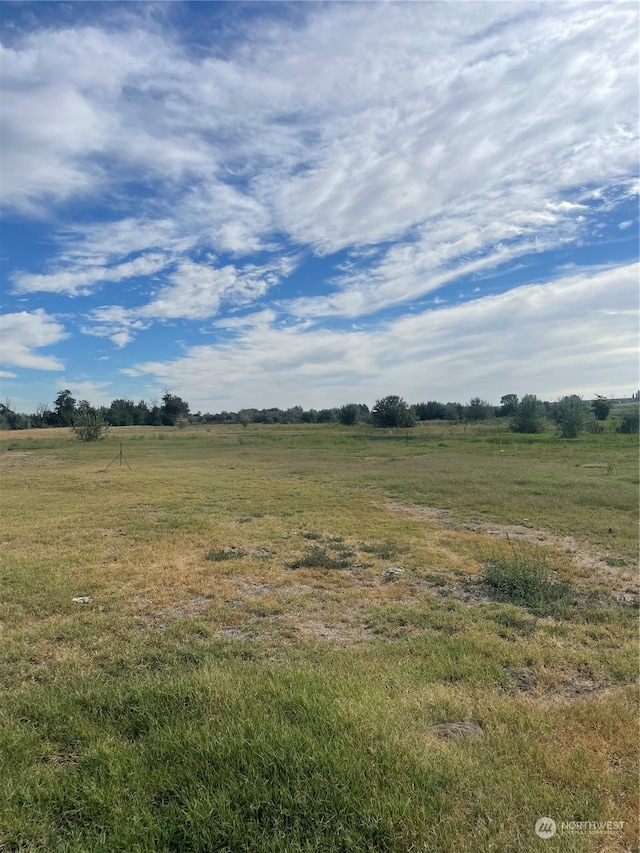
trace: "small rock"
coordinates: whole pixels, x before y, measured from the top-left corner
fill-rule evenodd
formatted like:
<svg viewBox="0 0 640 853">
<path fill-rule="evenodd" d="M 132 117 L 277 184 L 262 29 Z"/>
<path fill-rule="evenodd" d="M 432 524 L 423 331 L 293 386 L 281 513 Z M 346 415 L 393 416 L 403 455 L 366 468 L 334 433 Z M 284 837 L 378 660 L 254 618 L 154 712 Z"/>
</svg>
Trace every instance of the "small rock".
<svg viewBox="0 0 640 853">
<path fill-rule="evenodd" d="M 76 597 L 72 598 L 72 602 L 83 604 L 87 604 L 91 602 L 92 598 L 88 596 L 79 596 L 81 597 Z"/>
<path fill-rule="evenodd" d="M 383 575 L 383 582 L 392 582 L 398 577 L 404 574 L 404 569 L 400 567 L 396 566 L 392 566 L 387 568 Z"/>
<path fill-rule="evenodd" d="M 481 725 L 477 722 L 473 720 L 458 721 L 460 722 L 444 723 L 438 724 L 430 727 L 430 730 L 439 737 L 445 739 L 460 739 L 464 738 L 477 739 L 484 737 L 484 731 Z"/>
</svg>

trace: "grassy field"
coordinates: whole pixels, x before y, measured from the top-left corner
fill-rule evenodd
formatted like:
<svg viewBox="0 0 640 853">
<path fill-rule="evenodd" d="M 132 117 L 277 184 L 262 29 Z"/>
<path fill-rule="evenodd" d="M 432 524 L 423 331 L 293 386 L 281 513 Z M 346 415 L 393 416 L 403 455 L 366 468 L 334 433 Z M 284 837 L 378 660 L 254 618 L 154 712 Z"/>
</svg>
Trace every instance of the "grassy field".
<svg viewBox="0 0 640 853">
<path fill-rule="evenodd" d="M 637 850 L 638 437 L 607 433 L 565 442 L 553 436 L 515 436 L 499 427 L 431 424 L 405 433 L 311 426 L 113 429 L 101 443 L 82 444 L 61 430 L 0 433 L 1 539 L 0 851 L 96 852 L 185 851 L 507 853 Z M 543 815 L 558 823 L 554 838 L 538 838 L 533 827 Z M 606 828 L 570 822 L 616 822 Z"/>
</svg>

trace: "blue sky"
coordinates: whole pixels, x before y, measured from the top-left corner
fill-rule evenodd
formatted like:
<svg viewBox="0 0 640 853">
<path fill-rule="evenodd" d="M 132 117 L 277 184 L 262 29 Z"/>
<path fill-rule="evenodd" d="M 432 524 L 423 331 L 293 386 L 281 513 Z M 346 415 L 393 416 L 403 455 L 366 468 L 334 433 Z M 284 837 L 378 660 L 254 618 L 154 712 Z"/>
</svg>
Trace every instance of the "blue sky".
<svg viewBox="0 0 640 853">
<path fill-rule="evenodd" d="M 317 408 L 399 394 L 411 402 L 484 398 L 496 403 L 507 392 L 553 399 L 565 393 L 628 395 L 638 387 L 638 5 L 607 3 L 99 3 L 0 3 L 2 26 L 2 392 L 18 411 L 31 411 L 63 389 L 99 405 L 120 397 L 158 399 L 166 388 L 188 400 L 193 411 L 297 405 Z"/>
</svg>

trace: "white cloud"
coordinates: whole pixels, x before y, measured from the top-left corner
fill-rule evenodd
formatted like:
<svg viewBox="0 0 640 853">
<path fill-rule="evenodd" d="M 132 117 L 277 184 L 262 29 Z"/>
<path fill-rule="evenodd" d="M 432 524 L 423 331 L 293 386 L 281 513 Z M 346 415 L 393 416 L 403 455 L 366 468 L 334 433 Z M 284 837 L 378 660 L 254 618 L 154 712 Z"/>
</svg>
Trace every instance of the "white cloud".
<svg viewBox="0 0 640 853">
<path fill-rule="evenodd" d="M 394 336 L 411 349 L 418 327 L 435 348 L 440 322 L 453 337 L 461 327 L 469 346 L 478 336 L 461 322 L 465 317 L 498 316 L 510 306 L 506 296 L 426 313 L 414 303 L 411 317 L 377 331 L 338 332 L 320 328 L 321 317 L 357 319 L 420 300 L 453 282 L 466 291 L 474 286 L 461 278 L 524 263 L 524 256 L 587 242 L 599 223 L 637 190 L 638 101 L 637 4 L 604 2 L 564 4 L 448 3 L 300 4 L 294 16 L 229 16 L 233 38 L 196 51 L 178 33 L 130 7 L 114 25 L 40 29 L 14 41 L 3 51 L 3 204 L 26 216 L 47 215 L 57 223 L 58 252 L 43 270 L 10 275 L 18 294 L 89 295 L 101 288 L 105 305 L 85 310 L 82 331 L 122 347 L 154 323 L 216 319 L 209 325 L 236 336 L 236 347 L 192 348 L 190 358 L 157 367 L 172 374 L 187 362 L 198 376 L 199 354 L 219 361 L 231 395 L 239 386 L 261 394 L 272 388 L 271 369 L 283 394 L 320 388 L 330 403 L 352 382 L 373 392 L 380 375 L 399 385 L 407 365 Z M 299 261 L 292 253 L 326 255 L 344 250 L 347 257 L 317 262 L 310 296 L 300 276 L 301 298 L 267 302 Z M 423 357 L 447 369 L 471 376 L 486 352 L 479 337 L 476 355 L 429 349 Z M 249 306 L 252 318 L 221 318 L 221 313 Z M 506 340 L 521 354 L 522 337 L 501 333 L 498 350 Z M 575 279 L 593 292 L 600 272 Z M 26 343 L 23 356 L 59 364 L 53 356 L 37 356 Z M 542 291 L 560 311 L 563 302 L 553 289 Z M 125 283 L 136 278 L 135 304 Z M 524 311 L 526 290 L 515 291 Z"/>
<path fill-rule="evenodd" d="M 142 255 L 142 256 L 111 267 L 87 264 L 45 274 L 32 274 L 20 271 L 13 274 L 12 280 L 18 293 L 39 292 L 64 293 L 71 295 L 84 295 L 106 282 L 117 283 L 129 278 L 150 276 L 167 267 L 168 259 L 163 255 Z"/>
<path fill-rule="evenodd" d="M 335 405 L 353 399 L 371 402 L 388 393 L 399 393 L 415 403 L 423 398 L 464 401 L 478 395 L 498 402 L 506 387 L 552 399 L 564 391 L 591 395 L 600 389 L 621 392 L 637 383 L 638 264 L 584 275 L 577 274 L 544 284 L 530 285 L 460 305 L 413 313 L 368 331 L 341 331 L 312 328 L 303 323 L 282 327 L 272 313 L 264 312 L 235 325 L 236 337 L 218 345 L 190 347 L 185 356 L 172 361 L 150 361 L 125 370 L 129 376 L 152 375 L 160 383 L 177 389 L 195 408 L 213 411 L 223 408 L 301 404 L 307 406 Z"/>
<path fill-rule="evenodd" d="M 618 224 L 618 228 L 621 230 L 625 230 L 633 225 L 633 220 L 626 220 Z"/>
<path fill-rule="evenodd" d="M 87 316 L 88 325 L 82 325 L 80 329 L 82 333 L 102 338 L 108 338 L 120 349 L 133 340 L 136 333 L 148 328 L 150 324 L 136 317 L 132 311 L 121 306 L 102 306 L 90 312 Z"/>
<path fill-rule="evenodd" d="M 51 318 L 42 310 L 31 312 L 24 311 L 0 316 L 0 335 L 2 339 L 1 354 L 4 365 L 48 371 L 64 369 L 60 359 L 54 356 L 40 355 L 35 350 L 56 344 L 68 337 L 63 326 Z"/>
<path fill-rule="evenodd" d="M 146 329 L 156 320 L 164 321 L 177 319 L 194 320 L 205 320 L 218 314 L 222 300 L 232 307 L 247 305 L 263 296 L 294 268 L 297 259 L 293 256 L 285 256 L 268 266 L 247 265 L 240 269 L 232 265 L 216 267 L 214 258 L 209 265 L 186 260 L 181 261 L 175 271 L 168 276 L 169 284 L 161 286 L 151 301 L 141 306 L 129 308 L 120 305 L 104 306 L 89 312 L 81 329 L 84 334 L 108 338 L 120 349 L 133 340 L 136 333 Z"/>
<path fill-rule="evenodd" d="M 430 228 L 437 219 L 450 224 L 453 238 L 459 241 L 470 227 L 491 241 L 491 228 L 534 231 L 544 204 L 566 216 L 570 203 L 562 194 L 577 187 L 601 185 L 634 172 L 638 155 L 633 119 L 637 112 L 636 8 L 627 4 L 512 6 L 505 4 L 336 4 L 332 6 L 309 4 L 297 24 L 256 21 L 256 29 L 222 58 L 212 55 L 189 56 L 167 33 L 86 29 L 37 32 L 7 50 L 2 74 L 8 91 L 4 158 L 10 178 L 3 191 L 5 204 L 37 204 L 52 193 L 65 197 L 92 189 L 102 194 L 122 191 L 132 175 L 155 184 L 157 213 L 141 217 L 142 233 L 126 235 L 139 252 L 157 244 L 158 223 L 173 219 L 172 240 L 186 230 L 215 250 L 244 254 L 266 247 L 275 232 L 323 253 L 401 238 L 414 228 Z M 512 210 L 520 210 L 521 225 L 504 220 Z"/>
<path fill-rule="evenodd" d="M 152 301 L 140 310 L 143 316 L 161 319 L 180 318 L 198 319 L 209 317 L 217 312 L 222 297 L 232 291 L 239 291 L 242 286 L 238 282 L 237 270 L 232 265 L 216 268 L 184 260 L 170 277 L 171 285 L 162 288 Z M 256 296 L 265 289 L 258 282 Z"/>
</svg>

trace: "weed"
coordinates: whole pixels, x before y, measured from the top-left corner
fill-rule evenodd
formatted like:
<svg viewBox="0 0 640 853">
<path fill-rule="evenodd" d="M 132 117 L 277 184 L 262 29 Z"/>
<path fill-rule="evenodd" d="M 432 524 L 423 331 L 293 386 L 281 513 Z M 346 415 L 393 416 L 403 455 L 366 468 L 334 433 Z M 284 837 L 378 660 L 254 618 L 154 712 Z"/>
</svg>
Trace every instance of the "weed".
<svg viewBox="0 0 640 853">
<path fill-rule="evenodd" d="M 210 561 L 219 562 L 241 558 L 247 554 L 243 549 L 232 547 L 226 548 L 212 549 L 205 555 L 205 559 Z"/>
<path fill-rule="evenodd" d="M 359 547 L 362 552 L 372 554 L 383 560 L 392 559 L 408 550 L 408 546 L 400 544 L 392 540 L 387 539 L 381 542 L 368 542 L 362 543 Z"/>
<path fill-rule="evenodd" d="M 495 597 L 499 600 L 525 606 L 538 615 L 563 615 L 575 597 L 575 590 L 570 583 L 549 580 L 546 554 L 542 549 L 531 546 L 509 542 L 509 551 L 494 549 L 489 556 L 484 558 L 483 581 Z"/>
<path fill-rule="evenodd" d="M 307 549 L 305 553 L 298 559 L 288 564 L 290 569 L 309 568 L 336 569 L 345 569 L 353 564 L 353 552 L 347 549 L 341 547 L 337 548 L 333 548 L 326 546 L 313 545 Z"/>
</svg>

